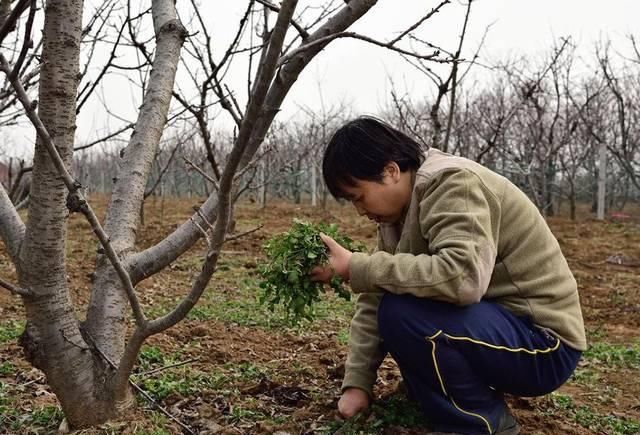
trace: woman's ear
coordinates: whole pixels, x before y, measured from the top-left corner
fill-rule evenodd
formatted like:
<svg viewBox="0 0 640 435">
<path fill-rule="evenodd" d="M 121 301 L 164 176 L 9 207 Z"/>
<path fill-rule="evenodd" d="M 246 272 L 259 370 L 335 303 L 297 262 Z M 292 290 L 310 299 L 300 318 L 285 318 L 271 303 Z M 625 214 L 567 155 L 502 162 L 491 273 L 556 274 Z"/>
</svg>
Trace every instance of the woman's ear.
<svg viewBox="0 0 640 435">
<path fill-rule="evenodd" d="M 394 182 L 398 182 L 400 180 L 401 176 L 401 171 L 398 165 L 395 161 L 389 161 L 385 166 L 383 171 L 383 175 L 386 176 L 390 177 L 390 180 Z"/>
</svg>

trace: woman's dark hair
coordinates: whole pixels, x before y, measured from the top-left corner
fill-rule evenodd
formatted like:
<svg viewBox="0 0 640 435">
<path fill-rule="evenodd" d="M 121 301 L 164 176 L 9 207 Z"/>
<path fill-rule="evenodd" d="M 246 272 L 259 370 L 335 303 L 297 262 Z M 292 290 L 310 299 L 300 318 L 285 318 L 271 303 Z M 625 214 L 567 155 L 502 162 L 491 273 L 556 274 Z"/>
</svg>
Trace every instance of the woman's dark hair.
<svg viewBox="0 0 640 435">
<path fill-rule="evenodd" d="M 423 161 L 426 148 L 404 133 L 396 129 L 383 121 L 371 116 L 362 116 L 346 123 L 335 132 L 330 140 L 324 153 L 323 164 L 323 176 L 328 189 L 335 198 L 345 197 L 343 186 L 355 186 L 357 180 L 363 180 L 381 182 L 383 178 L 383 171 L 386 164 L 393 161 L 397 164 L 402 172 L 410 170 L 417 170 Z"/>
</svg>

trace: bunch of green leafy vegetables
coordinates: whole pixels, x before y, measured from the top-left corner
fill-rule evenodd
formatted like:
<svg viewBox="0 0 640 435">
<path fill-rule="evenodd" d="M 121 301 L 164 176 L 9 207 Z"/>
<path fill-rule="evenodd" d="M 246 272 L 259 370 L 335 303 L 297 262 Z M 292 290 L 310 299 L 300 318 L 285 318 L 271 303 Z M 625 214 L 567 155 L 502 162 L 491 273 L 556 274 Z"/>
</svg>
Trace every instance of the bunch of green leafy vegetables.
<svg viewBox="0 0 640 435">
<path fill-rule="evenodd" d="M 259 265 L 258 270 L 263 279 L 259 284 L 263 292 L 260 298 L 261 303 L 267 303 L 272 311 L 278 303 L 283 305 L 288 321 L 294 324 L 299 323 L 303 319 L 313 320 L 313 304 L 320 300 L 320 296 L 324 291 L 323 283 L 310 281 L 310 272 L 313 267 L 327 263 L 328 259 L 328 251 L 320 236 L 321 232 L 333 238 L 338 243 L 347 249 L 353 251 L 364 251 L 364 246 L 356 243 L 350 238 L 340 233 L 336 224 L 330 224 L 320 223 L 316 224 L 294 219 L 293 224 L 290 230 L 275 236 L 266 242 L 264 246 L 267 261 Z M 341 297 L 350 300 L 350 291 L 345 288 L 342 280 L 338 275 L 334 275 L 329 286 Z"/>
</svg>

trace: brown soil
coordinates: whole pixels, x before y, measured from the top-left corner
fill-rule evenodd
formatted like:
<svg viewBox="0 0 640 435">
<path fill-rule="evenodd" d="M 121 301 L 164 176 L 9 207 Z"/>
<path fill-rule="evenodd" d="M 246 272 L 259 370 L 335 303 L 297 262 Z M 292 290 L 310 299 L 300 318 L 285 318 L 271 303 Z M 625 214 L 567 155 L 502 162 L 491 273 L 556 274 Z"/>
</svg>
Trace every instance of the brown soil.
<svg viewBox="0 0 640 435">
<path fill-rule="evenodd" d="M 257 320 L 233 320 L 215 315 L 190 318 L 163 334 L 151 338 L 148 344 L 181 361 L 190 361 L 182 367 L 158 372 L 160 377 L 173 370 L 180 376 L 217 373 L 226 381 L 214 388 L 210 385 L 186 393 L 172 392 L 161 399 L 162 406 L 199 433 L 257 434 L 262 433 L 321 434 L 341 426 L 335 411 L 346 351 L 344 336 L 349 316 L 330 314 L 302 328 L 269 327 Z M 621 222 L 601 222 L 588 218 L 573 222 L 564 218 L 550 218 L 549 224 L 557 237 L 578 281 L 586 325 L 591 339 L 616 345 L 638 344 L 640 320 L 640 268 L 637 264 L 623 265 L 606 262 L 612 254 L 640 260 L 640 220 L 632 218 Z M 206 295 L 209 304 L 242 300 L 241 284 L 245 278 L 256 278 L 256 265 L 261 259 L 261 246 L 270 235 L 286 230 L 294 217 L 317 221 L 337 222 L 341 230 L 372 247 L 375 240 L 375 227 L 355 214 L 351 208 L 332 205 L 329 210 L 278 203 L 261 210 L 254 204 L 242 204 L 237 211 L 238 232 L 263 223 L 263 229 L 226 245 L 221 268 L 214 276 Z M 638 368 L 589 360 L 582 363 L 580 368 L 597 374 L 592 381 L 567 383 L 559 392 L 572 398 L 575 407 L 586 406 L 598 415 L 640 421 L 640 386 Z M 38 371 L 25 362 L 14 338 L 0 344 L 0 364 L 10 363 L 14 369 L 0 377 L 15 415 L 33 415 L 33 410 L 58 404 Z M 514 414 L 527 434 L 582 434 L 609 433 L 597 428 L 588 429 L 548 397 L 531 399 L 509 398 Z M 165 271 L 139 285 L 140 297 L 147 308 L 170 307 L 177 297 L 187 291 L 190 280 L 199 268 L 200 245 Z M 69 279 L 80 317 L 87 302 L 96 245 L 83 218 L 73 215 L 70 220 Z M 158 241 L 189 215 L 194 201 L 170 201 L 150 200 L 145 211 L 146 222 L 140 237 L 141 248 Z M 179 426 L 168 420 L 157 421 L 157 415 L 141 400 L 142 405 L 118 422 L 111 423 L 98 430 L 82 431 L 77 433 L 180 433 Z M 375 394 L 382 399 L 395 395 L 400 374 L 391 360 L 386 360 L 380 372 Z M 18 299 L 0 289 L 0 324 L 21 319 L 23 309 Z M 11 427 L 0 419 L 0 433 L 47 433 L 55 422 L 42 429 L 26 417 L 24 425 Z M 15 273 L 0 245 L 0 277 L 15 281 Z M 422 429 L 411 429 L 391 424 L 377 433 L 390 434 L 427 433 Z"/>
</svg>

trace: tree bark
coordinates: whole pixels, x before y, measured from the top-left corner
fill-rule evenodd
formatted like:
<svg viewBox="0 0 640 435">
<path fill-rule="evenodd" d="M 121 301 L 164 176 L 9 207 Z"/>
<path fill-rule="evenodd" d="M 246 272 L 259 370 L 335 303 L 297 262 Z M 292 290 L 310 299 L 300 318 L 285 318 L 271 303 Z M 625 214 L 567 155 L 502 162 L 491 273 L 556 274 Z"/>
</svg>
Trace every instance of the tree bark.
<svg viewBox="0 0 640 435">
<path fill-rule="evenodd" d="M 125 258 L 134 248 L 137 230 L 140 223 L 140 212 L 147 182 L 167 118 L 181 48 L 187 32 L 177 18 L 173 0 L 153 0 L 153 17 L 157 43 L 156 52 L 150 79 L 134 132 L 122 155 L 123 163 L 116 182 L 108 209 L 104 230 L 110 235 L 112 246 L 118 254 Z M 125 343 L 126 322 L 124 321 L 128 304 L 127 296 L 108 259 L 104 256 L 99 256 L 96 271 L 96 278 L 92 290 L 86 325 L 89 332 L 103 353 L 112 361 L 118 361 L 122 355 Z"/>
<path fill-rule="evenodd" d="M 20 251 L 17 266 L 20 285 L 30 290 L 35 296 L 23 299 L 26 311 L 27 325 L 20 341 L 28 360 L 46 374 L 49 385 L 58 398 L 71 426 L 83 426 L 103 421 L 111 414 L 112 408 L 104 393 L 104 365 L 85 343 L 68 292 L 65 256 L 67 210 L 65 200 L 67 189 L 40 138 L 36 142 L 29 214 L 23 246 Z M 76 123 L 76 96 L 78 83 L 80 42 L 83 4 L 82 0 L 49 0 L 46 4 L 43 38 L 43 57 L 39 93 L 39 115 L 56 145 L 59 154 L 68 168 L 71 163 Z"/>
</svg>

